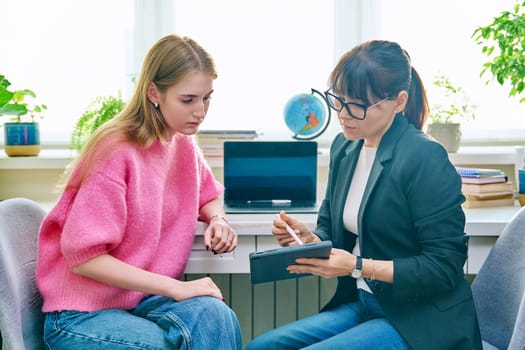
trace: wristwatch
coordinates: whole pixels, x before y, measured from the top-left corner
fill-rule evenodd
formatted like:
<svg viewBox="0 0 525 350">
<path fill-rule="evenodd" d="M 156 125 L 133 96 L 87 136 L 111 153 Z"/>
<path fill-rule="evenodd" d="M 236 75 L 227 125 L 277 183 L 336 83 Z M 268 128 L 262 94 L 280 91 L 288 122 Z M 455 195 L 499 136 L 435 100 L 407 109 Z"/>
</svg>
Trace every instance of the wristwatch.
<svg viewBox="0 0 525 350">
<path fill-rule="evenodd" d="M 351 273 L 351 277 L 356 278 L 361 278 L 362 274 L 362 257 L 360 256 L 356 256 L 356 265 L 354 269 Z"/>
</svg>

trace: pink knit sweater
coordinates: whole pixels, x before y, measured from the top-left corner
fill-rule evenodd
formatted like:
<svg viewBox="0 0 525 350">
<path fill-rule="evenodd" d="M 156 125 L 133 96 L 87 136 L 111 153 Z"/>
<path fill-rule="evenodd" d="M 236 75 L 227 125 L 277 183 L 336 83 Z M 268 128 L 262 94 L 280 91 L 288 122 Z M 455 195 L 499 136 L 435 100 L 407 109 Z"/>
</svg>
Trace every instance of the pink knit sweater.
<svg viewBox="0 0 525 350">
<path fill-rule="evenodd" d="M 183 274 L 192 246 L 199 207 L 222 194 L 223 186 L 216 181 L 191 136 L 176 135 L 168 146 L 157 141 L 145 150 L 129 144 L 120 144 L 108 151 L 108 159 L 96 168 L 96 172 L 89 176 L 78 190 L 66 190 L 44 220 L 40 232 L 37 268 L 37 285 L 44 299 L 43 311 L 69 310 L 88 311 L 110 308 L 129 309 L 135 307 L 145 294 L 112 287 L 72 272 L 73 267 L 101 254 L 107 253 L 129 264 L 154 272 L 178 278 Z"/>
</svg>

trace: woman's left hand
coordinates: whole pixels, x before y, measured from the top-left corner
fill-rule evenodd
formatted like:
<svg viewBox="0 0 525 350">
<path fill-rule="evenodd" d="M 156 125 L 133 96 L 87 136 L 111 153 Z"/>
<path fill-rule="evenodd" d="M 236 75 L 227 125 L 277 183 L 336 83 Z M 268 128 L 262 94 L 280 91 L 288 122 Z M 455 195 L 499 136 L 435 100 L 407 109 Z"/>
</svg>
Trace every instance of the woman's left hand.
<svg viewBox="0 0 525 350">
<path fill-rule="evenodd" d="M 331 251 L 328 259 L 314 258 L 299 258 L 295 260 L 296 264 L 288 266 L 287 270 L 291 273 L 298 274 L 302 274 L 304 273 L 316 275 L 325 278 L 331 278 L 341 276 L 348 276 L 355 265 L 356 257 L 345 250 L 333 248 Z"/>
<path fill-rule="evenodd" d="M 225 253 L 233 251 L 236 247 L 238 238 L 236 233 L 226 221 L 220 217 L 216 217 L 211 220 L 209 224 L 204 233 L 204 243 L 207 250 L 210 250 L 217 254 Z"/>
</svg>

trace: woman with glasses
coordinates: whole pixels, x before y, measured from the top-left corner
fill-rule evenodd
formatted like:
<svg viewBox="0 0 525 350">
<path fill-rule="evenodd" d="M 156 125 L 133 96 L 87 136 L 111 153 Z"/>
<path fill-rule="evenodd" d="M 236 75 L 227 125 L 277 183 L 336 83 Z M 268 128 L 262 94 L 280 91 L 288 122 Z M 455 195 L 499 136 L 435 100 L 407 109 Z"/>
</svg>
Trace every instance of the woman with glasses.
<svg viewBox="0 0 525 350">
<path fill-rule="evenodd" d="M 330 75 L 329 88 L 325 95 L 331 109 L 336 110 L 342 131 L 331 144 L 329 178 L 325 197 L 319 211 L 316 230 L 312 232 L 301 222 L 284 212 L 274 222 L 273 233 L 281 246 L 296 244 L 285 228 L 286 222 L 305 243 L 331 239 L 334 247 L 328 259 L 299 259 L 287 269 L 292 273 L 307 273 L 327 278 L 339 278 L 335 295 L 320 313 L 277 328 L 259 336 L 249 343 L 247 349 L 415 349 L 438 350 L 481 349 L 479 329 L 469 284 L 465 278 L 463 268 L 467 255 L 467 238 L 464 232 L 465 218 L 461 205 L 464 200 L 461 190 L 461 181 L 444 148 L 421 131 L 428 114 L 428 105 L 423 84 L 408 55 L 397 43 L 386 41 L 369 41 L 357 46 L 342 57 Z"/>
<path fill-rule="evenodd" d="M 237 235 L 224 218 L 221 196 L 223 187 L 214 177 L 193 137 L 207 114 L 213 89 L 213 82 L 217 75 L 212 57 L 191 38 L 169 35 L 155 43 L 146 55 L 134 93 L 124 110 L 113 119 L 99 127 L 88 142 L 70 170 L 64 190 L 58 202 L 43 221 L 40 231 L 36 281 L 43 298 L 45 318 L 44 338 L 48 350 L 96 349 L 101 350 L 136 349 L 174 349 L 229 350 L 242 348 L 241 332 L 236 315 L 225 302 L 221 291 L 211 278 L 205 277 L 185 282 L 183 275 L 192 247 L 198 219 L 208 224 L 204 234 L 205 249 L 218 253 L 233 252 L 237 243 Z"/>
</svg>

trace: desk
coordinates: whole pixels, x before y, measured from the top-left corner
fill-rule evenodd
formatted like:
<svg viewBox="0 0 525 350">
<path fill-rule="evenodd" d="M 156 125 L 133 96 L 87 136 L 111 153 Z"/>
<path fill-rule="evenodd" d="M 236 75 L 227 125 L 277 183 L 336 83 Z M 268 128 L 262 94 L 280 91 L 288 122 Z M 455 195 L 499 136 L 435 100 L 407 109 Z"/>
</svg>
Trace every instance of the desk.
<svg viewBox="0 0 525 350">
<path fill-rule="evenodd" d="M 214 255 L 204 249 L 202 236 L 207 224 L 199 223 L 197 229 L 192 253 L 186 270 L 185 279 L 193 279 L 208 275 L 216 282 L 229 304 L 238 316 L 245 341 L 265 331 L 285 323 L 317 313 L 332 296 L 336 286 L 337 279 L 326 279 L 313 276 L 254 285 L 250 282 L 248 257 L 250 252 L 278 246 L 271 233 L 273 214 L 236 214 L 228 216 L 228 220 L 239 235 L 239 242 L 236 250 L 228 254 Z M 47 210 L 51 208 L 58 196 L 54 191 L 54 187 L 65 167 L 76 155 L 68 150 L 49 150 L 43 149 L 39 157 L 7 158 L 0 149 L 0 199 L 15 197 L 24 197 L 37 201 Z M 496 239 L 519 207 L 508 208 L 479 208 L 466 210 L 466 232 L 470 236 L 468 261 L 465 265 L 465 271 L 470 274 L 476 274 Z M 459 165 L 489 167 L 495 165 L 508 168 L 511 179 L 515 169 L 523 167 L 523 148 L 516 149 L 512 147 L 492 148 L 486 149 L 461 149 L 458 153 L 450 155 L 452 162 Z M 328 155 L 320 157 L 319 192 L 321 199 L 327 176 Z M 316 223 L 316 214 L 293 214 L 313 230 Z M 221 159 L 210 159 L 210 166 L 219 180 L 222 178 Z"/>
<path fill-rule="evenodd" d="M 25 197 L 41 203 L 46 209 L 50 209 L 58 195 L 54 190 L 54 186 L 67 164 L 75 157 L 75 152 L 68 150 L 49 150 L 43 149 L 39 157 L 6 157 L 0 149 L 0 199 L 15 197 Z M 250 252 L 278 246 L 271 234 L 273 214 L 234 214 L 227 217 L 240 237 L 238 247 L 233 253 L 216 256 L 203 249 L 202 234 L 206 226 L 201 222 L 197 229 L 193 250 L 187 269 L 187 273 L 249 273 L 249 263 L 248 256 Z M 476 274 L 487 254 L 504 227 L 520 207 L 484 208 L 466 209 L 466 233 L 470 236 L 469 249 L 469 257 L 465 269 L 468 274 Z M 470 166 L 508 166 L 510 178 L 515 178 L 513 173 L 523 166 L 523 159 L 525 151 L 523 147 L 494 147 L 488 148 L 468 147 L 449 155 L 453 163 Z M 323 195 L 326 178 L 328 157 L 325 153 L 320 159 L 319 184 L 319 199 Z M 316 214 L 297 214 L 296 217 L 313 229 L 316 223 Z M 220 180 L 222 176 L 221 161 L 209 160 L 215 175 Z"/>
<path fill-rule="evenodd" d="M 214 255 L 204 249 L 202 237 L 206 224 L 199 223 L 193 248 L 185 273 L 249 273 L 249 253 L 253 251 L 259 251 L 279 246 L 271 233 L 272 224 L 275 214 L 263 214 L 228 214 L 228 220 L 239 236 L 238 246 L 234 252 L 226 254 Z M 465 209 L 466 217 L 466 232 L 469 237 L 469 256 L 465 268 L 466 274 L 476 274 L 481 266 L 495 241 L 503 229 L 520 207 L 500 207 Z M 314 229 L 316 224 L 316 214 L 297 214 L 292 215 L 307 225 L 310 229 Z"/>
</svg>

